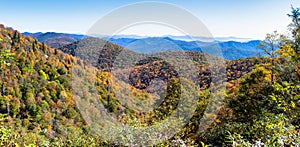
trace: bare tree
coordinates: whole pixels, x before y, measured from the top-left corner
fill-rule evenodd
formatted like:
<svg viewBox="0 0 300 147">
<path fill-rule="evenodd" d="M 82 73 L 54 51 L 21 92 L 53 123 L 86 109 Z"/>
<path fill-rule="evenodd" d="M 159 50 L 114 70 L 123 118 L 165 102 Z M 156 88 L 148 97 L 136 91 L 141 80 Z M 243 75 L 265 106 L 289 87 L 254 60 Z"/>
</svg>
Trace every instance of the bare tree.
<svg viewBox="0 0 300 147">
<path fill-rule="evenodd" d="M 286 40 L 284 35 L 281 35 L 277 33 L 277 31 L 272 32 L 274 33 L 268 34 L 267 34 L 264 40 L 259 43 L 258 48 L 259 48 L 270 58 L 271 62 L 271 81 L 273 84 L 274 80 L 274 68 L 276 60 L 275 59 L 277 56 L 276 50 L 280 48 L 284 43 L 284 40 Z"/>
</svg>

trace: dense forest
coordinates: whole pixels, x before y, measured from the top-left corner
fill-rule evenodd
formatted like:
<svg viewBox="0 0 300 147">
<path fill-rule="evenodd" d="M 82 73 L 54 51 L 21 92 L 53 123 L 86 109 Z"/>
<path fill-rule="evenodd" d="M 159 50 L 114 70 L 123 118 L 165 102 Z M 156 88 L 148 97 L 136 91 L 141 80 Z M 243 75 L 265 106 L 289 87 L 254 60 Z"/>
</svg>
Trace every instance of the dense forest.
<svg viewBox="0 0 300 147">
<path fill-rule="evenodd" d="M 115 44 L 97 38 L 87 37 L 69 44 L 65 44 L 52 48 L 34 38 L 26 36 L 11 28 L 0 25 L 0 142 L 0 146 L 139 146 L 143 145 L 172 146 L 300 146 L 300 46 L 300 8 L 293 8 L 289 15 L 291 22 L 288 29 L 290 33 L 286 35 L 279 34 L 275 32 L 266 35 L 265 40 L 258 45 L 267 56 L 263 57 L 244 58 L 230 61 L 200 52 L 188 51 L 171 51 L 156 53 L 151 55 L 136 53 Z M 115 128 L 110 122 L 103 121 L 108 116 L 113 116 L 118 122 L 135 127 L 144 127 L 156 125 L 171 116 L 189 112 L 185 109 L 196 103 L 195 111 L 184 116 L 189 118 L 183 127 L 170 137 L 163 133 L 155 134 L 163 138 L 163 142 L 156 142 L 155 138 L 138 140 L 133 138 L 144 137 L 123 133 L 129 130 L 120 130 L 121 133 L 114 134 L 105 128 Z M 100 127 L 103 134 L 110 134 L 114 137 L 103 137 L 95 128 Z M 202 118 L 213 120 L 211 124 L 202 124 Z M 98 103 L 103 104 L 106 115 L 102 115 Z M 179 60 L 182 54 L 186 55 L 190 60 Z M 90 122 L 103 120 L 96 126 Z M 217 62 L 211 66 L 208 58 Z M 225 83 L 226 89 L 221 89 L 220 83 Z M 121 138 L 116 142 L 112 142 L 110 138 Z M 219 76 L 223 71 L 227 75 L 223 78 Z M 218 110 L 218 114 L 207 110 L 209 105 L 209 110 Z M 188 97 L 196 96 L 194 100 L 189 101 Z M 223 100 L 218 99 L 221 95 L 225 95 Z M 96 114 L 88 117 L 89 113 Z M 50 42 L 55 44 L 55 39 Z M 170 122 L 174 124 L 178 121 Z M 181 77 L 182 72 L 185 76 Z M 211 106 L 210 101 L 214 102 Z"/>
</svg>

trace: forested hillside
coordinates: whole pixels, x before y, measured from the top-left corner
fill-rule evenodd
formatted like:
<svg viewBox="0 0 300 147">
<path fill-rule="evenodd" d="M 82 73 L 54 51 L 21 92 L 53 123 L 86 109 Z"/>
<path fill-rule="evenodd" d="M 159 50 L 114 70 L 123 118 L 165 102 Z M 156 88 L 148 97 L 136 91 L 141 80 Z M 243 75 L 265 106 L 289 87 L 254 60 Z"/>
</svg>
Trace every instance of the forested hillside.
<svg viewBox="0 0 300 147">
<path fill-rule="evenodd" d="M 135 53 L 115 44 L 96 38 L 85 38 L 59 48 L 51 48 L 33 38 L 26 36 L 11 28 L 0 27 L 0 124 L 0 146 L 135 146 L 156 143 L 155 137 L 136 141 L 136 138 L 148 137 L 147 134 L 136 136 L 124 133 L 131 130 L 118 130 L 123 133 L 113 133 L 114 126 L 105 120 L 107 116 L 111 116 L 118 122 L 133 127 L 150 127 L 160 123 L 172 115 L 181 115 L 195 103 L 195 110 L 181 118 L 190 116 L 187 122 L 173 137 L 166 137 L 165 132 L 153 132 L 158 137 L 165 138 L 155 146 L 238 146 L 300 146 L 300 84 L 299 80 L 300 56 L 300 9 L 294 7 L 289 15 L 292 21 L 289 27 L 291 36 L 280 35 L 276 33 L 268 34 L 260 46 L 267 56 L 260 58 L 249 58 L 227 61 L 217 57 L 198 52 L 188 51 L 172 51 L 157 53 L 152 55 Z M 203 124 L 202 118 L 212 120 L 211 124 Z M 110 137 L 119 138 L 118 142 L 111 142 Z M 99 102 L 104 106 L 104 111 L 99 110 Z M 182 60 L 182 54 L 192 60 Z M 221 89 L 221 83 L 226 84 L 226 89 Z M 100 136 L 103 134 L 111 134 L 116 136 Z M 194 101 L 188 99 L 193 96 L 197 97 Z M 226 75 L 223 80 L 221 75 L 223 71 Z M 94 121 L 102 121 L 95 126 Z M 216 61 L 210 64 L 209 59 Z M 170 121 L 176 125 L 177 121 Z M 223 100 L 217 98 L 224 96 Z M 168 128 L 172 126 L 160 126 Z"/>
<path fill-rule="evenodd" d="M 41 33 L 42 32 L 36 33 L 32 33 L 24 32 L 23 35 L 28 36 L 35 38 L 40 42 L 44 43 L 50 47 L 54 48 L 58 48 L 69 44 L 74 42 L 85 37 L 84 35 L 69 34 L 63 33 L 57 33 L 53 32 Z"/>
<path fill-rule="evenodd" d="M 73 145 L 68 138 L 73 138 L 82 143 L 89 141 L 89 136 L 83 134 L 86 126 L 80 115 L 76 109 L 76 105 L 73 96 L 71 81 L 72 77 L 71 69 L 77 64 L 76 69 L 84 71 L 88 65 L 82 61 L 62 52 L 57 49 L 52 49 L 32 38 L 24 36 L 18 32 L 10 28 L 5 28 L 2 24 L 0 37 L 1 45 L 1 97 L 0 101 L 1 105 L 1 146 L 30 145 L 36 144 L 41 146 L 58 145 Z"/>
</svg>

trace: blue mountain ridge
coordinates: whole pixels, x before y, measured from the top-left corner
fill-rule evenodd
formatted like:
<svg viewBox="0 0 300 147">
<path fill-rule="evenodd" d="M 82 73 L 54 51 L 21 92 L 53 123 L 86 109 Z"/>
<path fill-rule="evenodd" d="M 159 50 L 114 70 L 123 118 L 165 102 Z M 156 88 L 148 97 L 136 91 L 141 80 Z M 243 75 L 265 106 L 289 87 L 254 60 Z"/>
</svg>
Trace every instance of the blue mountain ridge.
<svg viewBox="0 0 300 147">
<path fill-rule="evenodd" d="M 133 51 L 141 53 L 146 53 L 151 54 L 155 53 L 176 50 L 181 50 L 192 51 L 203 52 L 214 55 L 223 57 L 228 60 L 232 60 L 242 58 L 252 57 L 264 54 L 257 46 L 260 42 L 260 40 L 253 40 L 245 42 L 233 41 L 219 41 L 215 40 L 211 42 L 201 41 L 191 41 L 175 39 L 171 36 L 157 37 L 145 37 L 123 36 L 103 37 L 99 36 L 99 38 L 109 41 L 116 44 Z M 23 35 L 30 36 L 38 39 L 38 41 L 43 42 L 52 47 L 56 48 L 61 47 L 89 36 L 74 34 L 58 33 L 52 32 L 42 33 L 40 32 L 36 33 L 32 33 L 24 32 Z M 123 37 L 134 37 L 132 38 L 121 38 Z"/>
<path fill-rule="evenodd" d="M 175 40 L 168 37 L 150 37 L 146 38 L 139 39 L 129 38 L 111 38 L 107 40 L 133 51 L 144 53 L 154 53 L 167 51 L 174 50 L 180 50 L 195 51 L 208 53 L 210 54 L 224 57 L 226 59 L 231 60 L 256 56 L 263 54 L 261 50 L 256 47 L 260 42 L 260 40 L 254 40 L 246 42 L 229 41 L 225 42 L 219 42 L 215 41 L 213 42 L 191 41 Z"/>
</svg>

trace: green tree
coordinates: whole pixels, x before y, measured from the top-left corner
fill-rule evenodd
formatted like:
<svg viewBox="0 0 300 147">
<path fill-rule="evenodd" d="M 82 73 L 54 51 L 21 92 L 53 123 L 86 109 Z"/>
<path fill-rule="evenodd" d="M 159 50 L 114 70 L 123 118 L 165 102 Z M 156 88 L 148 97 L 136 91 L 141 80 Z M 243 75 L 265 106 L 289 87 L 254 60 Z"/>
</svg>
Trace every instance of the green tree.
<svg viewBox="0 0 300 147">
<path fill-rule="evenodd" d="M 300 50 L 300 8 L 296 8 L 292 7 L 292 9 L 291 14 L 288 14 L 288 16 L 292 19 L 292 23 L 289 26 L 291 30 L 291 32 L 293 39 L 293 44 L 296 46 L 294 47 L 298 54 Z"/>
<path fill-rule="evenodd" d="M 241 81 L 240 86 L 237 92 L 235 92 L 231 95 L 234 96 L 229 100 L 228 105 L 234 112 L 235 117 L 236 121 L 241 122 L 252 122 L 255 118 L 256 116 L 260 114 L 264 111 L 268 109 L 268 105 L 269 101 L 268 94 L 271 93 L 272 87 L 270 86 L 272 86 L 270 82 L 267 78 L 266 75 L 267 75 L 267 71 L 262 67 L 258 67 L 255 69 Z"/>
<path fill-rule="evenodd" d="M 276 69 L 276 73 L 278 80 L 273 85 L 275 91 L 270 95 L 275 105 L 277 105 L 276 109 L 277 113 L 283 113 L 290 117 L 290 121 L 294 124 L 300 124 L 300 113 L 299 115 L 300 107 L 300 85 L 300 74 L 299 70 L 300 66 L 300 52 L 299 48 L 300 40 L 300 24 L 299 26 L 300 18 L 300 8 L 292 8 L 291 14 L 287 15 L 292 19 L 292 23 L 289 25 L 292 35 L 289 40 L 286 40 L 286 44 L 281 47 L 278 51 L 279 55 L 280 63 Z"/>
<path fill-rule="evenodd" d="M 10 64 L 9 60 L 13 59 L 14 55 L 14 54 L 9 51 L 11 50 L 5 50 L 1 49 L 0 54 L 0 70 L 1 70 L 7 67 L 8 66 L 10 66 L 11 62 Z"/>
<path fill-rule="evenodd" d="M 0 76 L 5 77 L 5 72 L 3 72 L 8 65 L 9 67 L 11 63 L 9 62 L 12 58 L 13 60 L 14 54 L 9 51 L 11 50 L 2 50 L 1 48 L 0 55 L 0 74 L 3 74 Z M 1 88 L 2 98 L 5 94 L 5 86 L 4 82 L 1 81 Z M 9 115 L 10 109 L 10 107 L 8 101 L 6 105 L 7 107 L 7 112 Z"/>
</svg>

